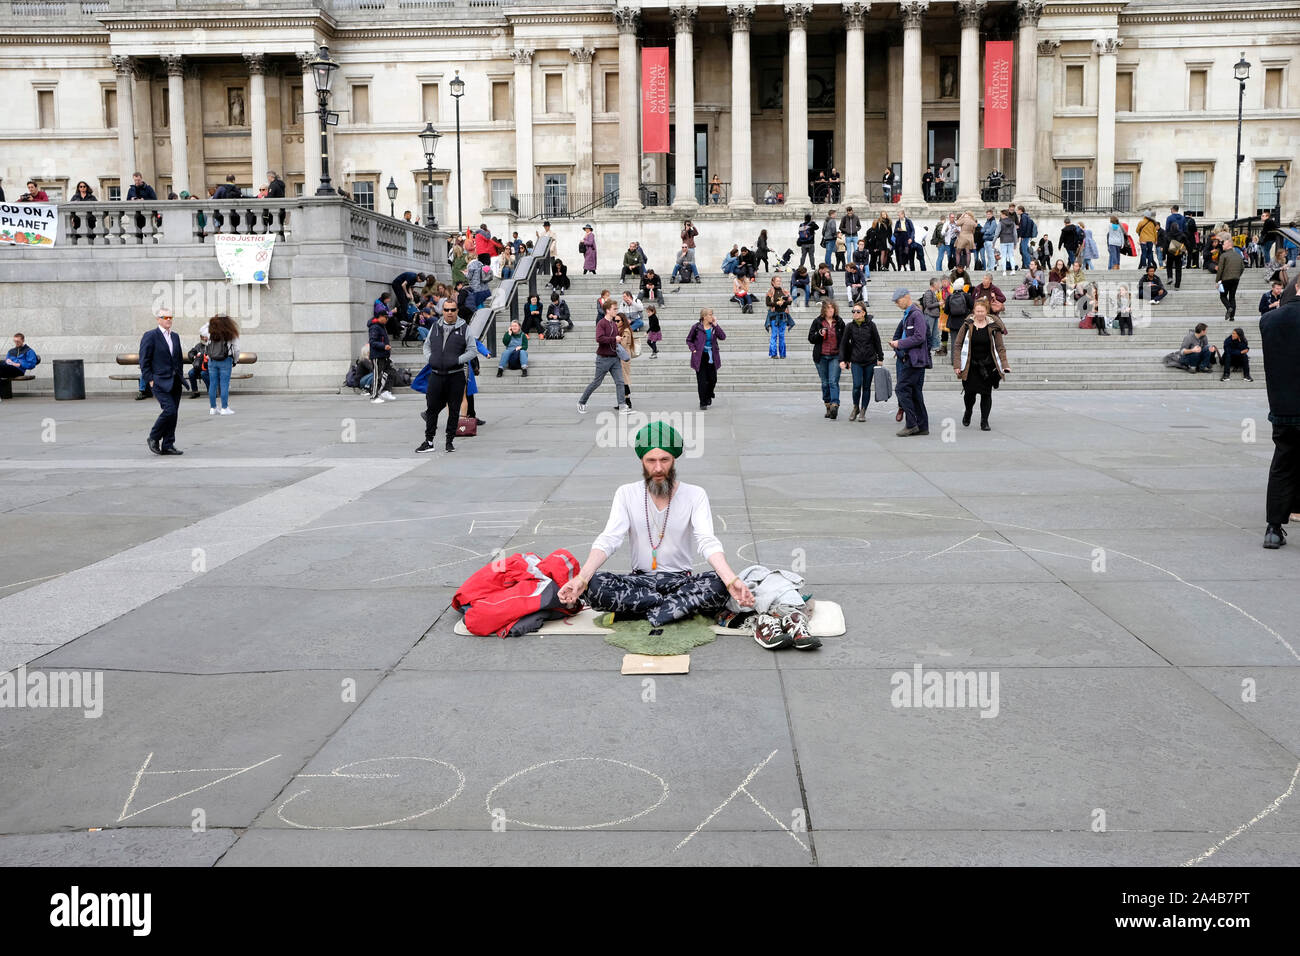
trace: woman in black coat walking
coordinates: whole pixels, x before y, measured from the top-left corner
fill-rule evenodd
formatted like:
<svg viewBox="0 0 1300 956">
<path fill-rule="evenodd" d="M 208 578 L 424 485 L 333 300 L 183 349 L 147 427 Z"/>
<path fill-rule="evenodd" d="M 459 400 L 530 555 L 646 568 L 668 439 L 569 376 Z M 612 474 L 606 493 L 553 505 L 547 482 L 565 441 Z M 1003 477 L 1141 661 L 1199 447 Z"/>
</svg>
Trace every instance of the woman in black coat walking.
<svg viewBox="0 0 1300 956">
<path fill-rule="evenodd" d="M 759 263 L 763 265 L 765 272 L 770 272 L 768 237 L 767 230 L 762 229 L 756 241 L 753 253 L 756 268 Z"/>
<path fill-rule="evenodd" d="M 855 302 L 851 309 L 851 321 L 846 324 L 840 345 L 840 370 L 851 370 L 853 407 L 849 421 L 866 421 L 867 406 L 871 399 L 871 387 L 875 367 L 883 364 L 883 352 L 879 332 L 872 318 L 865 310 L 863 302 Z"/>
</svg>

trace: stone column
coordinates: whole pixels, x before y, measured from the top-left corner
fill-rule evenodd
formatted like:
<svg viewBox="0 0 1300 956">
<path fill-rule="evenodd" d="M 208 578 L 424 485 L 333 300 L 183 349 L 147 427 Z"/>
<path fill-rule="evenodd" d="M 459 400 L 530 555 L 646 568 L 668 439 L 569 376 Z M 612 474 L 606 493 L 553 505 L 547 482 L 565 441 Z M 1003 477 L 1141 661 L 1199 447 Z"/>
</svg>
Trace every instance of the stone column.
<svg viewBox="0 0 1300 956">
<path fill-rule="evenodd" d="M 575 191 L 594 200 L 596 189 L 594 184 L 592 76 L 591 66 L 595 49 L 584 45 L 569 50 L 576 62 L 575 131 L 576 156 Z"/>
<path fill-rule="evenodd" d="M 534 52 L 532 48 L 516 48 L 510 52 L 514 65 L 514 109 L 516 182 L 515 191 L 518 196 L 535 193 L 533 123 L 533 81 L 532 60 Z"/>
<path fill-rule="evenodd" d="M 1037 139 L 1035 153 L 1035 175 L 1044 177 L 1043 182 L 1055 189 L 1060 184 L 1052 184 L 1055 177 L 1052 137 L 1054 102 L 1054 60 L 1061 45 L 1060 39 L 1038 40 L 1037 49 L 1039 61 L 1038 69 L 1037 108 Z"/>
<path fill-rule="evenodd" d="M 620 6 L 613 11 L 619 35 L 619 109 L 620 115 L 619 134 L 619 199 L 616 208 L 630 210 L 641 208 L 639 191 L 640 181 L 639 117 L 640 111 L 640 89 L 638 80 L 637 35 L 640 23 L 640 11 L 638 7 Z"/>
<path fill-rule="evenodd" d="M 251 132 L 252 187 L 255 191 L 268 180 L 267 174 L 269 169 L 268 156 L 266 101 L 265 86 L 265 59 L 262 53 L 246 53 L 242 54 L 248 65 L 250 81 L 248 106 Z"/>
<path fill-rule="evenodd" d="M 302 112 L 304 176 L 304 196 L 313 196 L 319 187 L 321 178 L 320 121 L 318 113 L 318 102 L 312 72 L 309 64 L 316 56 L 315 50 L 297 53 L 302 72 L 303 90 Z"/>
<path fill-rule="evenodd" d="M 670 7 L 675 31 L 674 89 L 675 167 L 675 194 L 673 206 L 688 214 L 698 206 L 695 190 L 695 165 L 693 33 L 697 12 L 696 6 Z"/>
<path fill-rule="evenodd" d="M 866 192 L 865 91 L 865 43 L 864 22 L 872 4 L 868 2 L 846 2 L 842 4 L 842 15 L 846 33 L 845 76 L 845 125 L 844 202 L 861 210 L 869 200 Z"/>
<path fill-rule="evenodd" d="M 922 85 L 921 64 L 922 20 L 929 7 L 929 0 L 900 0 L 899 14 L 903 22 L 902 159 L 901 203 L 914 205 L 924 201 L 921 189 L 921 178 L 923 170 L 922 147 Z"/>
<path fill-rule="evenodd" d="M 807 46 L 806 19 L 812 8 L 811 3 L 790 3 L 784 8 L 788 26 L 787 38 L 789 65 L 789 75 L 786 87 L 786 117 L 788 129 L 786 204 L 807 204 L 810 200 L 809 192 L 807 150 L 808 132 L 807 105 Z"/>
<path fill-rule="evenodd" d="M 753 3 L 741 3 L 726 7 L 730 21 L 732 57 L 731 63 L 732 85 L 731 108 L 731 181 L 727 203 L 734 208 L 753 207 L 752 170 L 750 29 L 755 10 Z"/>
<path fill-rule="evenodd" d="M 169 97 L 169 131 L 171 144 L 172 180 L 171 190 L 178 194 L 184 190 L 188 190 L 188 149 L 186 128 L 184 89 L 184 62 L 182 57 L 177 55 L 162 56 L 168 75 Z"/>
<path fill-rule="evenodd" d="M 958 0 L 962 26 L 961 39 L 960 84 L 959 182 L 958 203 L 975 206 L 979 201 L 979 175 L 980 137 L 979 106 L 981 90 L 979 34 L 981 19 L 988 0 Z"/>
<path fill-rule="evenodd" d="M 1035 166 L 1037 142 L 1037 26 L 1045 5 L 1045 0 L 1017 0 L 1020 22 L 1018 42 L 1018 81 L 1016 149 L 1015 203 L 1037 201 Z"/>
<path fill-rule="evenodd" d="M 136 158 L 134 100 L 135 58 L 127 56 L 111 56 L 111 61 L 116 72 L 119 180 L 121 195 L 124 200 L 133 175 L 138 168 Z M 101 199 L 107 200 L 107 195 Z"/>
<path fill-rule="evenodd" d="M 1112 37 L 1093 42 L 1099 57 L 1096 157 L 1096 183 L 1099 194 L 1099 204 L 1111 200 L 1109 194 L 1114 186 L 1116 70 L 1116 54 L 1123 41 Z"/>
</svg>

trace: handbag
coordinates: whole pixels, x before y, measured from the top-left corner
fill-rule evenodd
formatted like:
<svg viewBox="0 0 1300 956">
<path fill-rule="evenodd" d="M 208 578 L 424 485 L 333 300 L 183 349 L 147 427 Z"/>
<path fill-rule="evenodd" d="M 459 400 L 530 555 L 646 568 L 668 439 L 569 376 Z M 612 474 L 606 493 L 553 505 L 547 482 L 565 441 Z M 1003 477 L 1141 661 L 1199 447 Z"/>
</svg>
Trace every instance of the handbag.
<svg viewBox="0 0 1300 956">
<path fill-rule="evenodd" d="M 1178 256 L 1183 254 L 1186 250 L 1186 246 L 1180 240 L 1170 240 L 1168 247 L 1168 252 L 1173 255 Z"/>
<path fill-rule="evenodd" d="M 463 416 L 459 418 L 456 433 L 457 437 L 475 437 L 477 433 L 477 418 Z"/>
<path fill-rule="evenodd" d="M 1095 328 L 1094 323 L 1094 315 L 1091 313 L 1087 313 L 1078 321 L 1078 329 L 1091 329 Z"/>
<path fill-rule="evenodd" d="M 883 365 L 875 368 L 874 373 L 874 393 L 875 401 L 879 403 L 888 401 L 893 393 L 891 377 L 887 369 Z"/>
</svg>

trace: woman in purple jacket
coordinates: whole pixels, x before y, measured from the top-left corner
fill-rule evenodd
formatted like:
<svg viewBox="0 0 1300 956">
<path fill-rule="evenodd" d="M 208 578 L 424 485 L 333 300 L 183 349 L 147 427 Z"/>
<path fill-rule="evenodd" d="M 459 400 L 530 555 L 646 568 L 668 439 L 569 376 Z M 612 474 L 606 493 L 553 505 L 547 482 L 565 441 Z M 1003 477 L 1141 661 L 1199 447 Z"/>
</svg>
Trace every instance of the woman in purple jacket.
<svg viewBox="0 0 1300 956">
<path fill-rule="evenodd" d="M 717 378 L 717 370 L 721 365 L 719 342 L 726 339 L 726 334 L 717 323 L 712 309 L 705 308 L 700 311 L 700 319 L 689 331 L 686 341 L 691 354 L 691 365 L 696 374 L 701 411 L 708 409 L 713 401 Z"/>
<path fill-rule="evenodd" d="M 583 226 L 584 234 L 580 241 L 580 245 L 583 251 L 583 274 L 591 273 L 595 275 L 597 266 L 597 253 L 593 227 L 588 224 Z"/>
</svg>

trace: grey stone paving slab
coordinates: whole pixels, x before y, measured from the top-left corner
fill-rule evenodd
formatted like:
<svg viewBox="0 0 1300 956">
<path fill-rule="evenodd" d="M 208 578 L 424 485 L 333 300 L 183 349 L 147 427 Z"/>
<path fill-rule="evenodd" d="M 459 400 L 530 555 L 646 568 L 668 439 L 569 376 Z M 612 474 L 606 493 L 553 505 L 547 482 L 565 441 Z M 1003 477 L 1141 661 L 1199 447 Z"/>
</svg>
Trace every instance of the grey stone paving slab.
<svg viewBox="0 0 1300 956">
<path fill-rule="evenodd" d="M 594 692 L 590 674 L 486 671 L 449 674 L 403 671 L 388 677 L 303 771 L 310 774 L 361 773 L 381 778 L 306 777 L 295 780 L 257 822 L 258 827 L 349 828 L 399 820 L 409 828 L 490 830 L 489 804 L 504 811 L 504 820 L 555 827 L 669 830 L 684 836 L 703 822 L 773 751 L 777 752 L 746 788 L 781 821 L 790 821 L 801 802 L 776 672 L 707 672 L 655 678 L 653 701 L 643 699 L 647 688 L 636 676 L 622 676 L 611 666 Z M 719 825 L 780 832 L 778 826 L 750 802 L 731 801 L 734 818 Z"/>
<path fill-rule="evenodd" d="M 934 393 L 930 438 L 896 439 L 892 402 L 863 424 L 824 421 L 815 388 L 777 397 L 730 394 L 702 418 L 701 457 L 680 463 L 681 478 L 706 485 L 730 564 L 802 562 L 810 591 L 844 605 L 850 632 L 813 653 L 769 653 L 738 634 L 694 650 L 690 675 L 656 677 L 652 702 L 639 678 L 617 674 L 623 652 L 598 637 L 506 640 L 452 636 L 451 592 L 499 549 L 585 553 L 607 518 L 613 487 L 639 474 L 625 437 L 609 442 L 599 415 L 578 416 L 573 395 L 521 396 L 488 378 L 478 409 L 489 424 L 453 455 L 413 456 L 422 431 L 416 395 L 379 408 L 353 396 L 239 396 L 234 419 L 209 419 L 200 401 L 182 406 L 182 460 L 152 459 L 142 441 L 156 411 L 128 400 L 7 402 L 0 423 L 0 533 L 25 545 L 0 557 L 0 669 L 34 659 L 104 669 L 108 711 L 96 721 L 68 711 L 0 709 L 0 833 L 0 861 L 261 863 L 792 864 L 813 858 L 741 791 L 679 851 L 673 852 L 775 750 L 747 789 L 782 823 L 793 823 L 806 795 L 819 863 L 1174 864 L 1202 855 L 1283 796 L 1297 766 L 1297 661 L 1295 553 L 1258 547 L 1270 441 L 1241 442 L 1242 419 L 1263 422 L 1262 393 L 998 393 L 992 433 L 961 429 L 945 444 L 938 423 L 961 414 L 956 392 Z M 1000 714 L 892 708 L 889 677 L 918 663 L 932 669 L 998 671 Z M 1198 865 L 1300 863 L 1300 805 L 1293 795 Z M 490 829 L 489 790 L 514 775 L 491 799 L 511 817 L 561 827 L 627 821 L 590 830 Z M 693 394 L 640 392 L 639 407 L 693 414 Z M 114 828 L 148 752 L 154 755 L 124 819 Z M 1092 546 L 1109 548 L 1107 573 L 1092 573 Z M 208 812 L 208 835 L 190 834 L 193 808 Z M 1107 809 L 1109 833 L 1088 831 L 1095 807 Z M 40 441 L 43 418 L 58 420 L 58 443 Z M 1185 585 L 1116 551 L 1183 573 Z M 343 679 L 355 678 L 359 705 L 343 702 Z M 85 621 L 102 607 L 119 608 L 96 629 Z M 66 626 L 79 641 L 36 640 Z M 232 773 L 231 778 L 165 804 L 159 802 Z M 1241 701 L 1243 679 L 1255 680 L 1257 701 Z M 208 570 L 192 570 L 193 548 L 203 548 Z M 626 547 L 607 566 L 627 569 Z"/>
<path fill-rule="evenodd" d="M 1293 756 L 1175 669 L 999 669 L 999 713 L 985 720 L 975 708 L 895 708 L 890 701 L 894 690 L 891 670 L 822 672 L 791 670 L 783 678 L 813 826 L 837 829 L 1076 830 L 1089 827 L 1093 808 L 1106 809 L 1110 829 L 1229 831 L 1250 820 L 1287 788 L 1296 766 Z M 1287 828 L 1273 816 L 1255 825 L 1270 831 Z"/>
<path fill-rule="evenodd" d="M 811 866 L 812 855 L 783 832 L 726 832 L 725 827 L 703 831 L 678 851 L 674 849 L 684 834 L 661 832 L 600 831 L 588 832 L 547 832 L 508 827 L 502 832 L 383 830 L 314 832 L 254 828 L 244 833 L 219 865 L 231 866 L 481 866 L 489 860 L 498 865 L 541 867 L 562 865 L 583 866 Z M 717 823 L 734 815 L 735 823 L 743 825 L 748 819 L 742 812 L 729 808 L 719 815 Z"/>
<path fill-rule="evenodd" d="M 1073 585 L 1081 596 L 1176 665 L 1232 666 L 1257 664 L 1290 667 L 1300 666 L 1297 656 L 1281 642 L 1285 641 L 1299 653 L 1293 617 L 1286 614 L 1286 607 L 1296 601 L 1291 595 L 1280 608 L 1274 596 L 1280 587 L 1275 583 L 1258 584 L 1246 581 L 1202 581 L 1191 587 L 1171 581 L 1095 581 L 1079 581 Z"/>
<path fill-rule="evenodd" d="M 883 832 L 818 831 L 814 833 L 819 866 L 1032 866 L 1055 867 L 1085 866 L 1174 867 L 1195 858 L 1229 834 L 1225 833 L 1155 833 L 1122 831 L 1067 833 L 947 830 L 929 832 L 912 830 Z M 1247 831 L 1197 866 L 1288 866 L 1300 851 L 1300 833 L 1255 833 Z"/>
<path fill-rule="evenodd" d="M 756 547 L 747 544 L 736 551 L 743 562 L 757 561 L 770 566 L 789 566 L 796 555 L 806 561 L 806 578 L 821 584 L 849 585 L 863 582 L 914 583 L 937 580 L 961 580 L 971 575 L 974 567 L 983 581 L 993 583 L 1049 581 L 1055 578 L 1028 555 L 1002 541 L 979 539 L 978 530 L 959 526 L 950 533 L 886 534 L 840 534 L 812 531 L 790 534 L 774 534 L 759 540 Z"/>
<path fill-rule="evenodd" d="M 606 643 L 603 635 L 558 634 L 548 635 L 533 634 L 515 638 L 472 637 L 455 634 L 453 628 L 461 616 L 451 609 L 402 661 L 399 669 L 452 672 L 465 671 L 585 671 L 604 682 L 619 671 L 625 650 Z M 760 647 L 750 636 L 738 634 L 718 637 L 714 642 L 690 650 L 691 670 L 696 673 L 720 670 L 774 670 L 774 654 Z"/>
<path fill-rule="evenodd" d="M 813 595 L 838 602 L 844 611 L 847 631 L 843 636 L 825 639 L 818 653 L 779 652 L 781 669 L 828 671 L 843 667 L 911 667 L 915 662 L 942 669 L 966 667 L 1102 667 L 1167 666 L 1167 662 L 1063 583 L 989 585 L 963 576 L 948 583 L 926 583 L 903 589 L 891 584 L 866 583 L 850 587 L 812 586 Z M 923 609 L 924 626 L 918 626 L 918 607 Z"/>
<path fill-rule="evenodd" d="M 1202 667 L 1187 667 L 1183 671 L 1252 724 L 1300 758 L 1300 671 L 1293 667 L 1210 668 Z"/>
<path fill-rule="evenodd" d="M 416 643 L 446 605 L 446 593 L 430 588 L 386 588 L 377 604 L 368 589 L 320 591 L 304 601 L 300 591 L 260 586 L 176 590 L 54 651 L 41 660 L 45 667 L 80 669 L 106 668 L 190 674 L 391 667 Z M 293 614 L 276 613 L 284 607 L 293 607 Z"/>
<path fill-rule="evenodd" d="M 118 867 L 127 866 L 184 866 L 205 867 L 214 865 L 236 842 L 236 831 L 225 828 L 215 828 L 196 833 L 187 828 L 152 828 L 130 827 L 104 829 L 99 832 L 82 832 L 27 834 L 0 836 L 0 866 Z"/>
<path fill-rule="evenodd" d="M 103 675 L 104 709 L 100 718 L 86 718 L 79 709 L 0 709 L 0 748 L 5 754 L 7 772 L 0 776 L 0 833 L 39 833 L 68 828 L 110 827 L 116 824 L 191 827 L 193 808 L 204 808 L 209 828 L 247 826 L 358 705 L 343 701 L 342 678 L 337 672 L 300 672 L 219 676 L 153 675 L 118 671 Z M 377 674 L 358 669 L 346 676 L 355 681 L 358 702 L 375 685 Z"/>
<path fill-rule="evenodd" d="M 187 526 L 194 519 L 179 516 L 97 514 L 85 515 L 20 514 L 11 512 L 0 516 L 0 539 L 13 544 L 0 554 L 0 596 L 7 596 L 39 583 L 46 578 L 89 565 L 148 540 Z"/>
</svg>

